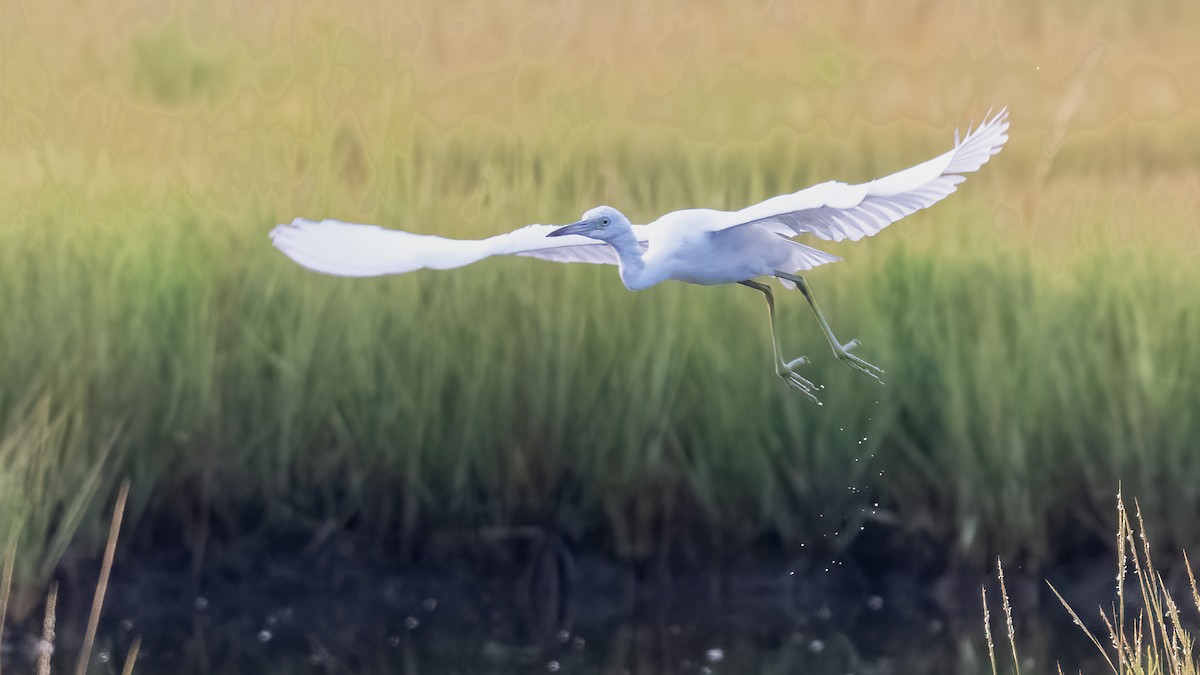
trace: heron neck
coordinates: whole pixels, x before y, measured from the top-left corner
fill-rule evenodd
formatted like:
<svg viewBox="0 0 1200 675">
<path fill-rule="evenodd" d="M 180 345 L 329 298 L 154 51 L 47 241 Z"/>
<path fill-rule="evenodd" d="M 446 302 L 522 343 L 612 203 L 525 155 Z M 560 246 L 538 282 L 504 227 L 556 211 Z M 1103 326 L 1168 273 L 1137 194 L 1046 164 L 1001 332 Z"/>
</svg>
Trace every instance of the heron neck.
<svg viewBox="0 0 1200 675">
<path fill-rule="evenodd" d="M 645 263 L 643 257 L 642 247 L 631 229 L 606 242 L 618 253 L 620 275 L 625 286 L 630 290 L 641 290 L 653 284 L 647 283 Z"/>
</svg>

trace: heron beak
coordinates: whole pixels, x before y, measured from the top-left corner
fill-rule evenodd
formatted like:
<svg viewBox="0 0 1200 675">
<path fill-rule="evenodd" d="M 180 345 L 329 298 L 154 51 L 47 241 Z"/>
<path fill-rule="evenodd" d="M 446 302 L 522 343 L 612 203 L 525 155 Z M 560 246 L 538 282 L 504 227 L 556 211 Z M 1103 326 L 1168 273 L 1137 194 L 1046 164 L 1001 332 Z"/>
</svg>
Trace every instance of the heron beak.
<svg viewBox="0 0 1200 675">
<path fill-rule="evenodd" d="M 561 227 L 547 234 L 546 237 L 555 237 L 571 235 L 585 235 L 592 230 L 592 224 L 590 220 L 583 220 Z"/>
</svg>

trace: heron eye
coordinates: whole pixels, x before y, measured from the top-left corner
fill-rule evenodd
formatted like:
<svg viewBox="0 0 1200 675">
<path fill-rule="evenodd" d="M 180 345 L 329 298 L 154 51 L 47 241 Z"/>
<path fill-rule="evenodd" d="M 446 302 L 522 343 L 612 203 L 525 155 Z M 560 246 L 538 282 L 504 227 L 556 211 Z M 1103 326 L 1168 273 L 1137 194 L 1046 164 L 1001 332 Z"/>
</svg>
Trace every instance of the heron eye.
<svg viewBox="0 0 1200 675">
<path fill-rule="evenodd" d="M 608 218 L 604 218 L 601 222 L 602 226 L 606 226 L 609 224 L 609 220 Z"/>
</svg>

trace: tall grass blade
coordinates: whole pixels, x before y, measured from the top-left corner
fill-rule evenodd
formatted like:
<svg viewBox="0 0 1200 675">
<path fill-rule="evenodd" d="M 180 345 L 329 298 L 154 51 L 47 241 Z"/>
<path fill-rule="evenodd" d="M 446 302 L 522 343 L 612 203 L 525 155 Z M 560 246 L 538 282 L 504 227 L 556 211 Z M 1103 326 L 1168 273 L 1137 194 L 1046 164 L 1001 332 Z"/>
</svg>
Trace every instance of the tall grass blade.
<svg viewBox="0 0 1200 675">
<path fill-rule="evenodd" d="M 134 640 L 128 653 L 122 669 L 122 675 L 132 675 L 138 655 L 140 649 L 141 637 L 137 636 Z"/>
<path fill-rule="evenodd" d="M 102 564 L 94 595 L 92 606 L 81 650 L 75 671 L 76 675 L 86 675 L 88 663 L 93 645 L 115 552 L 119 532 L 129 488 L 129 481 L 122 482 L 115 504 Z"/>
<path fill-rule="evenodd" d="M 6 549 L 3 562 L 3 571 L 0 575 L 0 645 L 3 645 L 3 635 L 6 619 L 16 555 L 16 549 L 18 537 L 18 531 L 15 527 L 10 536 L 10 542 Z M 0 666 L 2 666 L 2 658 L 0 658 Z"/>
</svg>

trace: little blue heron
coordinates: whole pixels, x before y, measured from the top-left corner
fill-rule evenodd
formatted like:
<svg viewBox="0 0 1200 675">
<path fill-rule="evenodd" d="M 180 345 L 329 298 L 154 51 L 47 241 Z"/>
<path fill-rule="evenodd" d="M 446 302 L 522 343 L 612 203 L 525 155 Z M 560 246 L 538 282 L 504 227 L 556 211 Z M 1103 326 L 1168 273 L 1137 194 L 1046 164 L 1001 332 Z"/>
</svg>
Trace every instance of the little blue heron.
<svg viewBox="0 0 1200 675">
<path fill-rule="evenodd" d="M 275 227 L 270 234 L 275 246 L 296 262 L 312 270 L 333 275 L 357 277 L 397 274 L 424 268 L 443 269 L 459 267 L 496 255 L 518 255 L 554 261 L 618 265 L 621 279 L 628 290 L 643 290 L 669 279 L 705 285 L 738 283 L 763 293 L 767 303 L 777 375 L 816 402 L 816 386 L 795 371 L 809 360 L 803 356 L 789 361 L 783 358 L 775 324 L 775 303 L 772 288 L 754 278 L 775 276 L 786 288 L 798 288 L 808 302 L 837 359 L 879 382 L 884 370 L 851 353 L 860 341 L 840 342 L 833 333 L 801 272 L 841 259 L 791 239 L 805 232 L 829 241 L 856 240 L 876 234 L 886 226 L 950 195 L 967 173 L 976 171 L 1001 149 L 1007 139 L 1008 117 L 1004 109 L 959 140 L 957 130 L 954 148 L 931 160 L 866 184 L 853 185 L 832 181 L 769 199 L 737 211 L 690 209 L 667 213 L 648 225 L 633 225 L 622 213 L 606 205 L 588 210 L 580 221 L 564 226 L 532 225 L 482 240 L 459 240 L 328 220 L 317 222 L 301 219 Z"/>
</svg>

